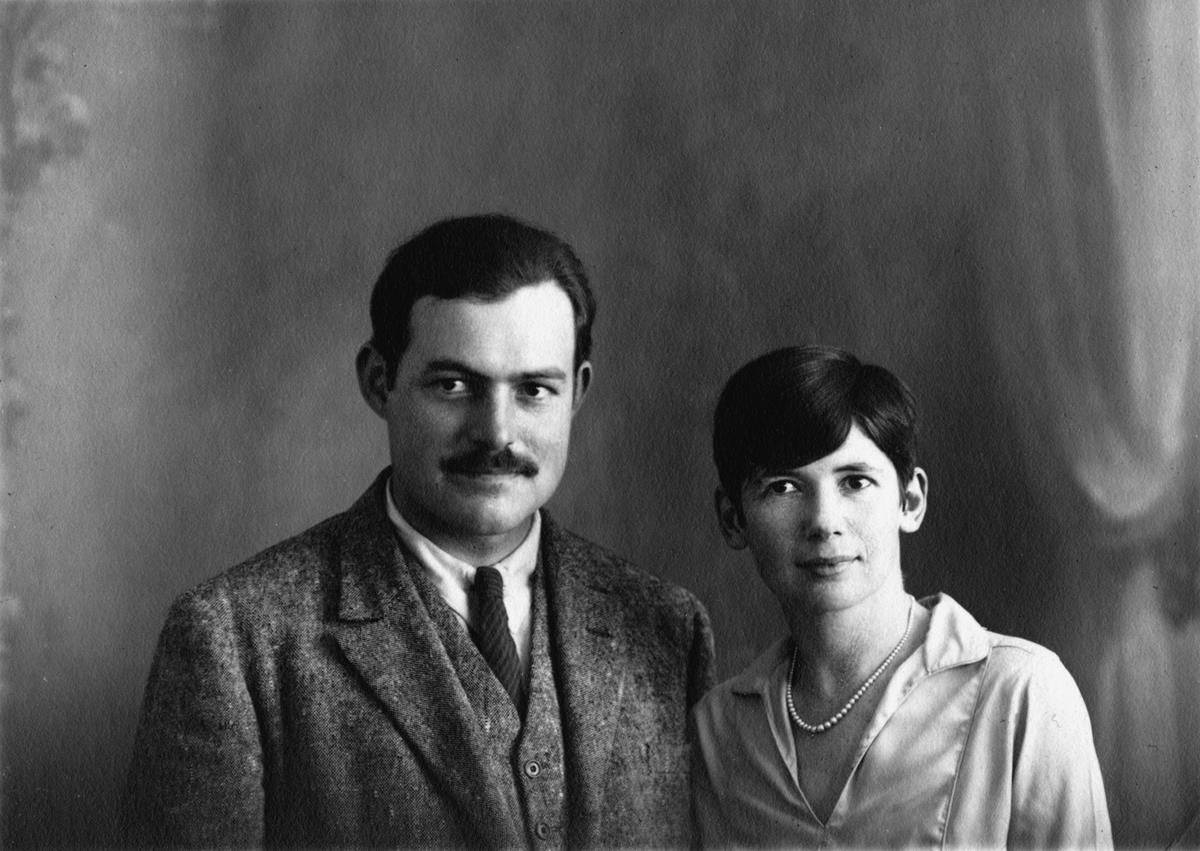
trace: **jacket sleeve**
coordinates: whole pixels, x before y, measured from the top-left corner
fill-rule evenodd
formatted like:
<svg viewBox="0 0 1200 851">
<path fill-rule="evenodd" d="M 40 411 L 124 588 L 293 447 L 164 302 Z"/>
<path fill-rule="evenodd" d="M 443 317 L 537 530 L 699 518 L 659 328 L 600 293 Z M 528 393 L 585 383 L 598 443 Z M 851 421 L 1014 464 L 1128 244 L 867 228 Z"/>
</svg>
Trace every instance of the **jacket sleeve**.
<svg viewBox="0 0 1200 851">
<path fill-rule="evenodd" d="M 1013 769 L 1012 810 L 1007 847 L 1046 848 L 1112 848 L 1112 837 L 1104 790 L 1087 710 L 1076 684 L 1057 657 L 1047 653 L 1034 667 L 1025 686 L 1023 717 L 1016 737 Z"/>
<path fill-rule="evenodd" d="M 693 619 L 692 647 L 689 659 L 687 706 L 688 713 L 687 736 L 691 753 L 688 767 L 691 780 L 691 793 L 695 801 L 698 777 L 697 772 L 703 772 L 703 766 L 698 764 L 694 754 L 696 734 L 693 718 L 693 710 L 697 703 L 713 686 L 716 681 L 714 640 L 708 614 L 702 604 L 696 601 Z M 704 810 L 697 810 L 694 802 L 690 809 L 690 830 L 687 846 L 692 849 L 699 848 Z"/>
<path fill-rule="evenodd" d="M 693 620 L 693 632 L 692 647 L 689 663 L 687 706 L 689 711 L 713 686 L 716 681 L 714 639 L 708 614 L 703 605 L 697 602 Z"/>
<path fill-rule="evenodd" d="M 162 631 L 147 685 L 120 817 L 121 835 L 129 845 L 231 847 L 261 845 L 263 838 L 263 764 L 259 730 L 248 683 L 245 647 L 236 634 L 227 598 L 220 595 L 201 596 L 194 591 L 175 601 Z"/>
</svg>

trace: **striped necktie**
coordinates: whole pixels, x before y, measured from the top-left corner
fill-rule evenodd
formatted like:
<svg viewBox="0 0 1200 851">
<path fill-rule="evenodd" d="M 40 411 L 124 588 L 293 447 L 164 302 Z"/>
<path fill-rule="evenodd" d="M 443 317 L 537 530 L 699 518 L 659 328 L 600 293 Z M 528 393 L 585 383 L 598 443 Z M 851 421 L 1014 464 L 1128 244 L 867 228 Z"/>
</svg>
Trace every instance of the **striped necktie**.
<svg viewBox="0 0 1200 851">
<path fill-rule="evenodd" d="M 520 661 L 509 630 L 507 613 L 504 602 L 503 578 L 495 567 L 485 566 L 477 568 L 471 592 L 476 608 L 475 638 L 477 646 L 500 682 L 508 692 L 519 712 L 523 715 L 525 707 L 524 680 Z"/>
</svg>

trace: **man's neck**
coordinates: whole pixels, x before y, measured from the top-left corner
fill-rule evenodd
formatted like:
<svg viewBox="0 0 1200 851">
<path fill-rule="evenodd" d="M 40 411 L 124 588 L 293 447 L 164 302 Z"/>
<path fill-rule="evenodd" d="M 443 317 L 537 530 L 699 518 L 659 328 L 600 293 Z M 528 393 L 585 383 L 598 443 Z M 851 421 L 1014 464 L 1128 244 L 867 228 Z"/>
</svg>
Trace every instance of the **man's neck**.
<svg viewBox="0 0 1200 851">
<path fill-rule="evenodd" d="M 422 529 L 414 524 L 414 527 L 438 547 L 450 555 L 475 566 L 491 565 L 501 561 L 513 553 L 525 540 L 532 524 L 532 516 L 515 530 L 500 534 L 464 537 L 460 536 L 440 535 L 435 531 Z"/>
<path fill-rule="evenodd" d="M 493 535 L 483 535 L 465 536 L 445 529 L 421 516 L 420 512 L 405 510 L 395 501 L 392 488 L 389 481 L 387 493 L 389 513 L 394 512 L 412 529 L 446 554 L 473 566 L 491 565 L 501 561 L 517 550 L 529 535 L 534 519 L 533 514 L 514 529 Z"/>
</svg>

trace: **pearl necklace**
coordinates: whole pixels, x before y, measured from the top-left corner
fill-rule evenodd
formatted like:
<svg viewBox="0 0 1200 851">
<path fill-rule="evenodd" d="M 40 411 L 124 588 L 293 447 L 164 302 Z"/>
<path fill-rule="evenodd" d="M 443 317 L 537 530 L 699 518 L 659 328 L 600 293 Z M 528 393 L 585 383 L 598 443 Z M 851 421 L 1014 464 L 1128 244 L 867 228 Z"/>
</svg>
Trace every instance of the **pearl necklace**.
<svg viewBox="0 0 1200 851">
<path fill-rule="evenodd" d="M 838 724 L 892 662 L 909 636 L 912 623 L 912 606 L 911 601 L 905 630 L 899 641 L 883 661 L 859 688 L 842 708 L 824 722 L 817 724 L 810 724 L 801 719 L 795 707 L 793 695 L 793 686 L 798 652 L 798 648 L 794 646 L 786 687 L 786 705 L 792 721 L 802 730 L 812 735 L 823 733 Z"/>
</svg>

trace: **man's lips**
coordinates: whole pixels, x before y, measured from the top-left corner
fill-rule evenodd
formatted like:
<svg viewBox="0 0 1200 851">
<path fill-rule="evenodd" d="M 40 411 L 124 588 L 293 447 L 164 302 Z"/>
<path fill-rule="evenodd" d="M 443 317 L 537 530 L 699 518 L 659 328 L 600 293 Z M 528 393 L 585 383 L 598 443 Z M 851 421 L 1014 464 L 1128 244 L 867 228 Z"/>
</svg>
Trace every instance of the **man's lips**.
<svg viewBox="0 0 1200 851">
<path fill-rule="evenodd" d="M 524 474 L 514 470 L 471 467 L 460 467 L 446 467 L 445 472 L 450 475 L 474 478 L 497 478 L 512 477 Z"/>
<path fill-rule="evenodd" d="M 856 557 L 848 555 L 840 555 L 838 556 L 826 556 L 814 557 L 802 560 L 797 564 L 802 568 L 812 570 L 825 570 L 834 569 L 850 563 L 856 560 Z"/>
</svg>

